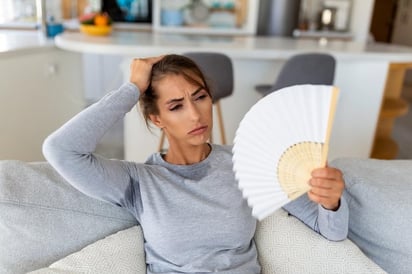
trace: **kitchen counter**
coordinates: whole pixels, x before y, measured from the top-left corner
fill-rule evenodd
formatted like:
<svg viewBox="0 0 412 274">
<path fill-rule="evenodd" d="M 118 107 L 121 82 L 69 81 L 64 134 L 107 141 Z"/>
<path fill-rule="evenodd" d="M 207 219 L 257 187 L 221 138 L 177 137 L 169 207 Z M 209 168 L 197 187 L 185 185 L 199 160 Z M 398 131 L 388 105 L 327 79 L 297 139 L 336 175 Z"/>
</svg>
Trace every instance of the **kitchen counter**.
<svg viewBox="0 0 412 274">
<path fill-rule="evenodd" d="M 357 58 L 376 60 L 405 61 L 405 59 L 412 60 L 412 48 L 380 43 L 371 43 L 367 44 L 355 42 L 330 40 L 330 41 L 307 40 L 273 37 L 200 35 L 186 34 L 167 34 L 147 32 L 122 32 L 118 31 L 109 36 L 101 37 L 87 36 L 81 33 L 65 33 L 56 37 L 56 45 L 61 48 L 73 51 L 103 54 L 116 54 L 140 56 L 162 54 L 169 52 L 178 53 L 200 49 L 204 51 L 217 51 L 225 53 L 233 58 L 242 59 L 284 59 L 300 52 L 328 52 L 334 55 L 339 60 Z"/>
<path fill-rule="evenodd" d="M 371 153 L 389 65 L 394 62 L 412 62 L 412 48 L 376 43 L 370 44 L 342 41 L 331 41 L 320 43 L 314 40 L 303 40 L 288 38 L 242 36 L 215 36 L 153 33 L 149 32 L 116 32 L 106 37 L 97 37 L 87 36 L 80 33 L 65 33 L 56 37 L 56 45 L 60 48 L 74 52 L 122 56 L 124 61 L 122 66 L 124 81 L 128 81 L 130 58 L 172 53 L 182 53 L 192 51 L 209 51 L 225 53 L 233 59 L 235 71 L 235 90 L 232 96 L 222 101 L 224 119 L 228 140 L 233 140 L 238 124 L 245 113 L 259 98 L 253 87 L 258 84 L 273 82 L 282 64 L 293 55 L 305 52 L 326 52 L 332 54 L 337 60 L 335 76 L 335 84 L 341 91 L 332 132 L 329 157 L 330 160 L 339 157 L 353 157 L 368 158 Z M 125 118 L 125 159 L 142 161 L 152 152 L 156 150 L 159 137 L 149 132 L 135 111 Z"/>
</svg>

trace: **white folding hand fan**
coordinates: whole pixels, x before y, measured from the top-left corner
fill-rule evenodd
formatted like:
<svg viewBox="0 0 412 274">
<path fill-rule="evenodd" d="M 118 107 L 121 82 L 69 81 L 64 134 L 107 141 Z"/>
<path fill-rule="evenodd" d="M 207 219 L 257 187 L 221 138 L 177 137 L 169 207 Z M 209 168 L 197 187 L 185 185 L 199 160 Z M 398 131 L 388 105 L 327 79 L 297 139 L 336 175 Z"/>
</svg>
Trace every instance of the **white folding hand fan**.
<svg viewBox="0 0 412 274">
<path fill-rule="evenodd" d="M 233 148 L 233 165 L 236 178 L 239 186 L 252 209 L 252 215 L 261 220 L 292 200 L 300 196 L 309 190 L 308 182 L 311 176 L 311 171 L 315 168 L 325 166 L 328 150 L 328 145 L 339 91 L 336 87 L 320 85 L 296 85 L 279 90 L 266 96 L 259 101 L 246 113 L 237 130 Z"/>
</svg>

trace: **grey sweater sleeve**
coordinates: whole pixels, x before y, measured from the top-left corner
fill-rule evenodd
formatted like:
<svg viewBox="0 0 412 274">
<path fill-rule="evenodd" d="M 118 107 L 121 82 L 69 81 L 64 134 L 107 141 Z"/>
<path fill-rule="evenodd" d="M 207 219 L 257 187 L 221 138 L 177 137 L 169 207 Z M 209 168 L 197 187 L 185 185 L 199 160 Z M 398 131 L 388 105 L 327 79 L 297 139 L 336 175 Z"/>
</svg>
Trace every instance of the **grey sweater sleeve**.
<svg viewBox="0 0 412 274">
<path fill-rule="evenodd" d="M 43 154 L 50 164 L 68 181 L 76 188 L 89 196 L 126 207 L 133 208 L 131 204 L 136 196 L 136 187 L 132 184 L 137 184 L 136 179 L 130 175 L 136 167 L 131 163 L 118 160 L 109 160 L 93 153 L 99 141 L 108 130 L 128 112 L 135 106 L 139 98 L 140 93 L 136 86 L 131 83 L 126 83 L 117 90 L 109 93 L 96 103 L 87 108 L 78 114 L 44 140 L 43 149 Z"/>
<path fill-rule="evenodd" d="M 346 239 L 348 233 L 349 217 L 349 211 L 347 203 L 344 197 L 341 197 L 339 209 L 335 211 L 328 210 L 317 204 L 309 200 L 307 194 L 305 194 L 284 206 L 284 209 L 301 220 L 303 222 L 326 238 L 333 241 L 338 241 Z"/>
</svg>

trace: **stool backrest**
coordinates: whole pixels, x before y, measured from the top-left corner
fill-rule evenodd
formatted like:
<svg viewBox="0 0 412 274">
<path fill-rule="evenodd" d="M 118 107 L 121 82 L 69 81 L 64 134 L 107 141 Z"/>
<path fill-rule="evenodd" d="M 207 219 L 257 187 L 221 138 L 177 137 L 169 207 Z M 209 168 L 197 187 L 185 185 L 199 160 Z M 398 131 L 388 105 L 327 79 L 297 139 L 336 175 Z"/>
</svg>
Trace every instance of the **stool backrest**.
<svg viewBox="0 0 412 274">
<path fill-rule="evenodd" d="M 233 69 L 233 65 L 231 59 L 226 55 L 221 53 L 209 52 L 189 52 L 182 54 L 185 56 L 193 60 L 197 64 L 204 74 L 206 78 L 209 82 L 211 86 L 212 91 L 213 101 L 216 102 L 223 98 L 230 96 L 233 92 L 234 80 Z"/>
<path fill-rule="evenodd" d="M 289 86 L 303 84 L 333 85 L 335 70 L 335 66 L 336 62 L 334 57 L 332 55 L 323 53 L 305 53 L 293 56 L 289 59 L 286 62 L 282 68 L 275 82 L 271 87 L 269 91 L 270 92 Z"/>
</svg>

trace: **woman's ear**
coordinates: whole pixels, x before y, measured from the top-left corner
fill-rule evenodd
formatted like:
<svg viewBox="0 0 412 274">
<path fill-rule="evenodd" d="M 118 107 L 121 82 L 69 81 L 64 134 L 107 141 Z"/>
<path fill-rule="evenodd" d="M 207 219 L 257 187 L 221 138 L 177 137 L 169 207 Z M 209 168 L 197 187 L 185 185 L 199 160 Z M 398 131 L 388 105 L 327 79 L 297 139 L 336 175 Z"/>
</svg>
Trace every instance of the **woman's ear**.
<svg viewBox="0 0 412 274">
<path fill-rule="evenodd" d="M 149 118 L 154 125 L 161 129 L 164 127 L 160 118 L 159 115 L 151 114 L 150 113 Z"/>
</svg>

